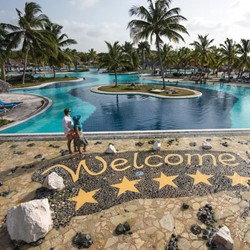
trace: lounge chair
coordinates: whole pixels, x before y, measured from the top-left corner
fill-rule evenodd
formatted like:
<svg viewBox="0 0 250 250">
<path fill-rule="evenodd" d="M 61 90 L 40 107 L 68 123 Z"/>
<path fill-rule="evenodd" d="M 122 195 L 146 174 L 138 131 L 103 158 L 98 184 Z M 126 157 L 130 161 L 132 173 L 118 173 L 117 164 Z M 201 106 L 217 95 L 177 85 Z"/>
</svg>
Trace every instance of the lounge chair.
<svg viewBox="0 0 250 250">
<path fill-rule="evenodd" d="M 10 104 L 11 105 L 13 104 L 16 105 L 24 103 L 20 101 L 18 102 L 5 102 L 1 100 L 0 101 L 0 105 L 9 105 Z"/>
<path fill-rule="evenodd" d="M 9 111 L 9 109 L 2 106 L 0 106 L 0 115 L 2 116 Z"/>
<path fill-rule="evenodd" d="M 17 105 L 15 104 L 10 103 L 6 104 L 1 104 L 0 102 L 0 109 L 11 109 L 15 107 Z"/>
</svg>

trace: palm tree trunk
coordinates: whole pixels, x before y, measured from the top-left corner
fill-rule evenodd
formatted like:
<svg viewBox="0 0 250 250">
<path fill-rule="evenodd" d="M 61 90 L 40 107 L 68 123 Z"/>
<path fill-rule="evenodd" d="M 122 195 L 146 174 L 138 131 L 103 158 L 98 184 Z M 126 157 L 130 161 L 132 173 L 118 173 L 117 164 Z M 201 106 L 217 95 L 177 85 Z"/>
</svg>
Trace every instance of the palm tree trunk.
<svg viewBox="0 0 250 250">
<path fill-rule="evenodd" d="M 4 81 L 6 81 L 5 69 L 5 65 L 4 61 L 1 61 L 0 65 L 1 63 L 1 79 Z"/>
<path fill-rule="evenodd" d="M 56 73 L 55 66 L 51 67 L 53 68 L 53 77 L 55 80 L 56 76 Z"/>
<path fill-rule="evenodd" d="M 24 65 L 23 69 L 22 84 L 26 83 L 25 82 L 25 78 L 27 65 L 27 63 L 29 50 L 29 46 L 28 44 L 25 56 Z"/>
<path fill-rule="evenodd" d="M 117 79 L 117 73 L 116 69 L 114 69 L 115 77 L 115 86 L 116 88 L 118 84 Z"/>
<path fill-rule="evenodd" d="M 156 43 L 158 54 L 159 59 L 160 63 L 160 68 L 162 76 L 163 84 L 163 89 L 167 88 L 166 87 L 165 80 L 165 72 L 163 71 L 163 67 L 161 54 L 159 41 L 156 37 Z"/>
</svg>

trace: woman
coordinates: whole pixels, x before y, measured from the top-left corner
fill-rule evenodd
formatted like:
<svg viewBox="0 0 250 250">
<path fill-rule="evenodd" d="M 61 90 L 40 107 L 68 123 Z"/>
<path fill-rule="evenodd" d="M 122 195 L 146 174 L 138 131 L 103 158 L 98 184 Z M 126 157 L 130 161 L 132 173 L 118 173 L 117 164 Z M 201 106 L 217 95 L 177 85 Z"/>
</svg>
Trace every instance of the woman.
<svg viewBox="0 0 250 250">
<path fill-rule="evenodd" d="M 67 140 L 67 146 L 70 154 L 72 153 L 71 146 L 71 142 L 73 138 L 73 134 L 72 133 L 74 132 L 73 127 L 73 122 L 71 118 L 70 113 L 71 112 L 69 108 L 65 108 L 64 111 L 64 117 L 62 122 L 65 136 L 66 136 Z"/>
</svg>

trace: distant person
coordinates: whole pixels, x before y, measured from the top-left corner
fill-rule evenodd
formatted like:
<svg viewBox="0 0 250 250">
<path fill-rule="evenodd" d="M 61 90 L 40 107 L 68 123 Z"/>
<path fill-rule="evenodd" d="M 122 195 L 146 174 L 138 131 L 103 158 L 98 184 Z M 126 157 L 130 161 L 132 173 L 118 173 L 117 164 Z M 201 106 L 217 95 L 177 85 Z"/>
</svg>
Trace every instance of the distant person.
<svg viewBox="0 0 250 250">
<path fill-rule="evenodd" d="M 77 115 L 73 117 L 74 125 L 74 133 L 75 131 L 74 140 L 74 150 L 75 152 L 79 152 L 79 154 L 82 154 L 80 148 L 83 147 L 83 152 L 86 152 L 86 148 L 88 144 L 88 142 L 83 133 L 82 124 L 81 126 L 80 120 L 81 116 L 79 115 Z"/>
<path fill-rule="evenodd" d="M 85 80 L 85 77 L 83 77 L 83 80 Z"/>
<path fill-rule="evenodd" d="M 67 140 L 67 146 L 70 154 L 72 153 L 71 146 L 71 142 L 73 139 L 74 133 L 73 135 L 74 131 L 73 122 L 71 116 L 70 117 L 70 112 L 71 112 L 69 108 L 65 108 L 64 111 L 64 117 L 62 122 L 64 131 L 64 135 L 66 136 Z"/>
</svg>

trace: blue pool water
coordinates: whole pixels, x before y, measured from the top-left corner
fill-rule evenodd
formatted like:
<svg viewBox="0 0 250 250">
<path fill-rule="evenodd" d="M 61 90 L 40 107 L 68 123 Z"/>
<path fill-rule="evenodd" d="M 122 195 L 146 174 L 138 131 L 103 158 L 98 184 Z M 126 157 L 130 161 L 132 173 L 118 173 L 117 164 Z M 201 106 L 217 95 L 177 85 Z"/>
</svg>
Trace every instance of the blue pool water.
<svg viewBox="0 0 250 250">
<path fill-rule="evenodd" d="M 89 90 L 94 86 L 113 83 L 115 75 L 99 74 L 95 71 L 91 71 L 86 73 L 73 73 L 74 76 L 85 77 L 85 80 L 69 82 L 56 83 L 38 88 L 16 90 L 13 92 L 42 95 L 49 98 L 53 101 L 53 105 L 45 112 L 27 121 L 20 124 L 1 131 L 0 133 L 38 133 L 63 132 L 62 125 L 63 111 L 65 107 L 69 107 L 72 111 L 71 116 L 79 114 L 85 131 L 118 131 L 141 130 L 162 130 L 195 129 L 246 128 L 250 128 L 250 88 L 237 87 L 225 85 L 224 86 L 214 85 L 202 85 L 183 83 L 178 83 L 178 86 L 187 87 L 202 92 L 202 96 L 197 98 L 185 99 L 166 99 L 158 98 L 142 95 L 108 95 L 94 93 Z M 136 75 L 118 75 L 118 82 L 122 83 L 133 82 L 140 83 L 157 84 L 155 81 L 144 80 Z"/>
</svg>

